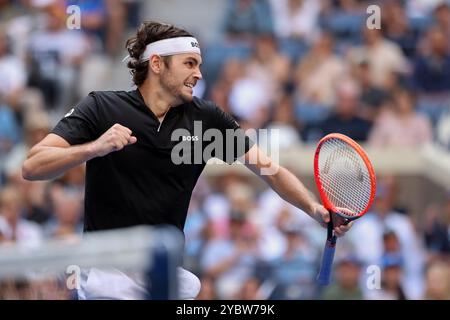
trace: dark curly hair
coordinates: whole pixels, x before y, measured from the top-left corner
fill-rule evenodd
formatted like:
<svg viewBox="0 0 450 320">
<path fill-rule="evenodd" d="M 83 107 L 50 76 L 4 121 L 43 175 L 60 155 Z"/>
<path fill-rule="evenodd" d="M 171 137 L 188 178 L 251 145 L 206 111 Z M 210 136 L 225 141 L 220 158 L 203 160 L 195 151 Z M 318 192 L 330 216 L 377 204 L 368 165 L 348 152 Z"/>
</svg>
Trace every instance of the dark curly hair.
<svg viewBox="0 0 450 320">
<path fill-rule="evenodd" d="M 144 82 L 147 76 L 148 70 L 148 61 L 141 62 L 140 60 L 141 54 L 145 51 L 147 44 L 157 41 L 170 38 L 183 37 L 193 37 L 193 35 L 182 29 L 169 24 L 166 24 L 153 21 L 144 21 L 139 27 L 135 36 L 132 37 L 127 40 L 126 45 L 130 57 L 127 66 L 129 68 L 133 78 L 133 82 L 138 86 Z M 168 57 L 163 57 L 165 65 L 168 65 L 170 56 Z"/>
</svg>

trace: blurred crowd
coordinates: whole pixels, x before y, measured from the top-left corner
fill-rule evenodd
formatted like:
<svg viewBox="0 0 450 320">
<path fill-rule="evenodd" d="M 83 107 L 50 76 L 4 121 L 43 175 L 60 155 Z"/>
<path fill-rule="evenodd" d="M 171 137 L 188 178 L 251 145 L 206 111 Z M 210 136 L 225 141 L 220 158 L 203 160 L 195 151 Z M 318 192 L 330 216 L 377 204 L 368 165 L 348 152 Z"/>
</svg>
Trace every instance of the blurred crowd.
<svg viewBox="0 0 450 320">
<path fill-rule="evenodd" d="M 340 132 L 369 145 L 381 148 L 420 148 L 434 140 L 450 150 L 450 139 L 444 135 L 450 123 L 450 2 L 438 0 L 382 1 L 334 0 L 228 0 L 220 23 L 221 37 L 202 44 L 204 80 L 195 87 L 196 95 L 212 100 L 235 117 L 244 128 L 278 129 L 282 149 L 314 142 L 327 133 Z M 375 202 L 371 211 L 339 242 L 332 286 L 325 288 L 316 287 L 315 281 L 326 232 L 299 210 L 289 205 L 270 189 L 260 191 L 245 177 L 234 174 L 225 174 L 214 180 L 200 179 L 193 196 L 185 229 L 186 241 L 185 266 L 200 276 L 202 283 L 201 299 L 450 299 L 450 195 L 441 203 L 430 203 L 423 215 L 423 221 L 416 221 L 405 208 L 397 207 L 398 185 L 394 176 L 381 176 Z M 94 0 L 0 0 L 0 243 L 33 246 L 45 239 L 78 237 L 82 234 L 84 178 L 84 166 L 72 169 L 59 179 L 43 182 L 27 182 L 21 176 L 21 165 L 30 147 L 42 139 L 63 115 L 89 91 L 108 85 L 108 61 L 113 61 L 120 67 L 126 36 L 142 21 L 142 1 Z M 45 298 L 72 297 L 64 288 L 65 280 L 0 281 L 0 298 Z M 367 9 L 372 3 L 381 7 L 381 29 L 367 29 Z M 66 8 L 77 4 L 81 10 L 81 29 L 68 29 Z M 46 294 L 36 295 L 35 287 L 44 287 Z"/>
</svg>

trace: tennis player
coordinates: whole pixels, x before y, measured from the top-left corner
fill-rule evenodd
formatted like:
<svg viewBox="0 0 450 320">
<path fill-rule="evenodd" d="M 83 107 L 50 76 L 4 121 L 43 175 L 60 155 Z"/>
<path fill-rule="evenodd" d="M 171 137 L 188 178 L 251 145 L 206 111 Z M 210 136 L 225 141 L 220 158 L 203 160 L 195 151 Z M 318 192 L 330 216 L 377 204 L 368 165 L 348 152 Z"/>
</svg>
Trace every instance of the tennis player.
<svg viewBox="0 0 450 320">
<path fill-rule="evenodd" d="M 202 77 L 200 69 L 202 58 L 199 44 L 192 34 L 175 26 L 154 22 L 143 22 L 138 29 L 136 35 L 125 43 L 130 56 L 127 65 L 131 72 L 136 89 L 131 91 L 93 91 L 67 113 L 51 132 L 31 149 L 22 167 L 23 177 L 28 180 L 53 179 L 73 167 L 86 162 L 85 211 L 84 232 L 128 227 L 138 225 L 172 225 L 183 230 L 192 191 L 207 161 L 180 164 L 173 160 L 174 148 L 179 147 L 180 141 L 189 141 L 193 153 L 207 151 L 208 141 L 202 141 L 203 133 L 210 128 L 223 134 L 223 151 L 211 155 L 230 163 L 239 158 L 255 173 L 259 175 L 284 199 L 302 210 L 324 226 L 330 220 L 328 211 L 312 197 L 310 193 L 294 175 L 274 162 L 266 155 L 248 138 L 235 120 L 213 103 L 193 96 L 193 88 Z M 106 271 L 94 268 L 83 274 L 79 295 L 80 299 L 140 299 L 146 289 L 142 282 L 117 270 Z M 200 281 L 195 275 L 179 267 L 179 299 L 195 299 L 200 289 Z M 228 147 L 227 129 L 235 133 L 234 141 L 243 148 Z M 334 228 L 337 235 L 342 236 L 351 226 L 339 225 Z M 183 129 L 187 134 L 174 139 L 172 134 L 178 129 Z M 268 167 L 273 174 L 260 174 Z M 198 124 L 203 132 L 198 133 Z"/>
</svg>

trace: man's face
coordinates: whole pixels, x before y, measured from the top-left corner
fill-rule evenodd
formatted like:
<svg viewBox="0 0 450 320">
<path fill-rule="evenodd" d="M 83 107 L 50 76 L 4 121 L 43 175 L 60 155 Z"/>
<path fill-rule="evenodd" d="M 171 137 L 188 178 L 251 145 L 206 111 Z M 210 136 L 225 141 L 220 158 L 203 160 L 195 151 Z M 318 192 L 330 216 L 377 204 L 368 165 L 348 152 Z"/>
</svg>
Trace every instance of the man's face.
<svg viewBox="0 0 450 320">
<path fill-rule="evenodd" d="M 196 84 L 198 80 L 202 78 L 200 67 L 202 63 L 202 59 L 200 55 L 195 53 L 188 53 L 184 54 L 179 54 L 171 56 L 168 64 L 164 64 L 162 68 L 160 79 L 161 86 L 176 98 L 177 103 L 183 103 L 192 101 L 193 97 L 193 88 Z"/>
</svg>

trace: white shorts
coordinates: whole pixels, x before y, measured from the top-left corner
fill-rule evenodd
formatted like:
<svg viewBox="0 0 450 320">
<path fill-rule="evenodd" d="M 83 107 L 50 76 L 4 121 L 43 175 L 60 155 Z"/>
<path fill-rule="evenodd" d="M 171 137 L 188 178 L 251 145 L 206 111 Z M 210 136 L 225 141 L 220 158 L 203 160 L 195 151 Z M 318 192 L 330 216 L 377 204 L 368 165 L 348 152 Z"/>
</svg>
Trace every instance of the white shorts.
<svg viewBox="0 0 450 320">
<path fill-rule="evenodd" d="M 146 284 L 141 274 L 136 273 L 132 274 L 126 274 L 117 269 L 107 269 L 89 268 L 91 269 L 81 271 L 80 287 L 77 292 L 79 300 L 142 300 L 147 296 L 148 292 L 146 288 Z M 178 299 L 183 300 L 192 300 L 196 298 L 200 290 L 201 284 L 197 276 L 183 268 L 177 267 L 178 283 Z"/>
</svg>

